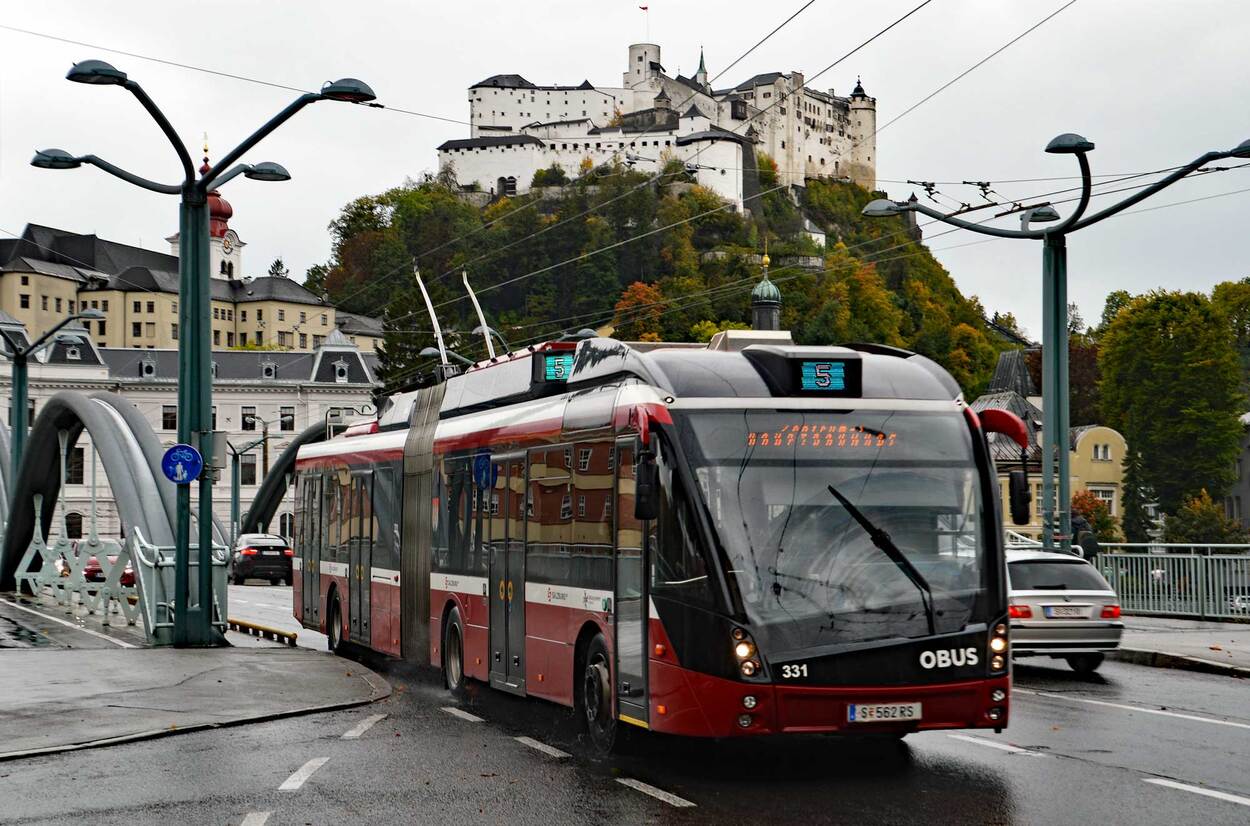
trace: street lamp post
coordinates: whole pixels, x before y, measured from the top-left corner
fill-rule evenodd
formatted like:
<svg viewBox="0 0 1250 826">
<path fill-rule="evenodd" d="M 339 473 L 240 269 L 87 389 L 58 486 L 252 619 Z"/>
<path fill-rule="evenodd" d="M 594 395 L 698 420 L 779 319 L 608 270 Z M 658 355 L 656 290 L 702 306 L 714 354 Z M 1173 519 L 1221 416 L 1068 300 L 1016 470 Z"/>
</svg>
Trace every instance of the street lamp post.
<svg viewBox="0 0 1250 826">
<path fill-rule="evenodd" d="M 277 419 L 266 420 L 251 414 L 243 416 L 243 422 L 259 423 L 262 427 L 262 438 L 251 444 L 250 448 L 263 443 L 263 450 L 262 479 L 269 474 L 269 449 L 268 445 L 270 425 L 276 423 L 280 424 L 289 421 L 294 422 L 295 417 L 291 414 L 281 414 Z"/>
<path fill-rule="evenodd" d="M 291 177 L 281 165 L 272 162 L 233 165 L 244 154 L 307 105 L 324 99 L 367 104 L 376 98 L 367 84 L 349 77 L 325 84 L 318 93 L 303 93 L 210 168 L 206 163 L 198 177 L 188 151 L 165 116 L 139 84 L 111 65 L 95 59 L 74 64 L 66 78 L 84 84 L 121 86 L 134 95 L 169 140 L 182 166 L 183 180 L 177 184 L 160 184 L 129 172 L 93 155 L 77 156 L 56 148 L 37 152 L 31 163 L 38 168 L 67 169 L 90 164 L 129 183 L 162 194 L 180 196 L 179 321 L 182 343 L 179 349 L 178 434 L 180 443 L 196 445 L 203 455 L 212 455 L 211 408 L 210 278 L 209 273 L 210 247 L 208 193 L 241 174 L 254 180 L 285 181 Z M 212 474 L 202 474 L 199 480 L 197 605 L 192 606 L 189 576 L 191 504 L 190 485 L 178 485 L 175 554 L 174 646 L 215 645 L 222 641 L 212 625 L 211 547 L 212 543 Z"/>
<path fill-rule="evenodd" d="M 886 199 L 871 200 L 862 211 L 866 217 L 886 217 L 914 211 L 962 229 L 1001 238 L 1043 240 L 1043 438 L 1041 464 L 1043 479 L 1043 546 L 1054 550 L 1057 538 L 1061 550 L 1071 551 L 1070 479 L 1068 438 L 1069 426 L 1069 403 L 1066 235 L 1112 216 L 1166 188 L 1209 163 L 1228 158 L 1250 158 L 1250 139 L 1229 150 L 1208 152 L 1164 178 L 1113 205 L 1084 218 L 1092 193 L 1092 178 L 1087 155 L 1095 145 L 1077 134 L 1067 133 L 1054 138 L 1044 149 L 1049 154 L 1075 154 L 1081 174 L 1081 193 L 1074 211 L 1063 221 L 1049 203 L 1022 209 L 1021 230 L 1008 230 L 965 221 L 952 214 L 946 214 L 916 201 L 897 202 Z M 1030 230 L 1030 222 L 1060 222 L 1049 229 Z"/>
<path fill-rule="evenodd" d="M 11 436 L 11 457 L 12 479 L 17 480 L 29 426 L 27 419 L 28 401 L 28 366 L 29 358 L 51 342 L 55 334 L 71 322 L 81 319 L 96 320 L 103 318 L 104 314 L 98 309 L 88 309 L 63 319 L 26 347 L 21 347 L 19 341 L 7 331 L 0 327 L 0 334 L 7 342 L 10 352 L 5 354 L 11 358 L 12 364 L 11 410 L 10 414 Z"/>
</svg>

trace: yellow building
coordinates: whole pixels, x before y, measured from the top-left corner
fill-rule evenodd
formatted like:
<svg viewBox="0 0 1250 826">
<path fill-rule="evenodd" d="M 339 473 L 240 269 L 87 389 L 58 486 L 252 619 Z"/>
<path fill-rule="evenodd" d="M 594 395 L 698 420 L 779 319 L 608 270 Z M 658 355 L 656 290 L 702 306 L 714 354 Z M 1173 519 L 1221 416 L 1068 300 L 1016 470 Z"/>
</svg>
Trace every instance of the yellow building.
<svg viewBox="0 0 1250 826">
<path fill-rule="evenodd" d="M 178 235 L 170 236 L 171 254 L 162 253 L 54 228 L 29 224 L 19 239 L 0 240 L 0 308 L 22 323 L 35 338 L 69 315 L 86 308 L 102 311 L 104 319 L 84 322 L 101 347 L 147 349 L 177 349 L 179 340 L 178 303 Z M 296 281 L 283 276 L 246 277 L 241 256 L 246 245 L 228 225 L 233 209 L 217 192 L 210 194 L 211 337 L 213 349 L 260 348 L 311 352 L 323 344 L 331 332 L 342 327 L 343 334 L 364 352 L 375 352 L 383 339 L 381 321 L 357 314 L 343 313 Z"/>
</svg>

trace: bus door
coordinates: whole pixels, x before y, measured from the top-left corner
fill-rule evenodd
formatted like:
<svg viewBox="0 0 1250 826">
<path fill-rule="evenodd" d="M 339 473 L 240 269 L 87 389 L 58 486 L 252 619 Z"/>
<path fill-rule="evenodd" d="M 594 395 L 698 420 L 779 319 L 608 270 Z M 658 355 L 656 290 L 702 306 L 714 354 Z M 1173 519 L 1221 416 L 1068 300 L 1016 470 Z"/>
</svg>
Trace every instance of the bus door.
<svg viewBox="0 0 1250 826">
<path fill-rule="evenodd" d="M 372 564 L 372 471 L 364 474 L 353 475 L 349 502 L 344 518 L 348 526 L 347 539 L 349 546 L 348 588 L 349 592 L 349 635 L 351 640 L 364 644 L 370 643 L 370 607 Z"/>
<path fill-rule="evenodd" d="M 620 720 L 648 726 L 647 661 L 647 630 L 649 615 L 645 571 L 645 523 L 636 518 L 634 508 L 635 494 L 636 450 L 634 438 L 618 440 L 615 447 L 616 494 L 614 594 L 617 716 Z"/>
<path fill-rule="evenodd" d="M 523 454 L 493 457 L 489 479 L 476 480 L 482 493 L 482 509 L 490 513 L 486 539 L 489 549 L 488 565 L 490 657 L 490 683 L 494 687 L 520 694 L 525 692 L 524 655 L 525 633 L 525 544 L 526 492 L 525 458 Z"/>
<path fill-rule="evenodd" d="M 323 479 L 319 473 L 304 476 L 304 523 L 302 531 L 301 555 L 302 623 L 308 627 L 317 628 L 320 622 L 320 570 L 321 550 L 324 539 L 322 489 Z"/>
</svg>

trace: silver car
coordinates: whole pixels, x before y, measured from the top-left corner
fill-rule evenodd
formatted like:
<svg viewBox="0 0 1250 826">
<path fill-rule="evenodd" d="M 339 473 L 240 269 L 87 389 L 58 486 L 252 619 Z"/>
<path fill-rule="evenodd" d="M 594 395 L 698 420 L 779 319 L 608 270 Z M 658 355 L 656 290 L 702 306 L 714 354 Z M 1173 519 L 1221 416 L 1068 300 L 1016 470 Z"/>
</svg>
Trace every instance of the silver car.
<svg viewBox="0 0 1250 826">
<path fill-rule="evenodd" d="M 1079 557 L 1053 552 L 1012 550 L 1007 552 L 1009 597 L 1010 637 L 1014 657 L 1045 656 L 1065 659 L 1076 672 L 1086 674 L 1096 671 L 1104 659 L 1104 653 L 1119 646 L 1123 630 L 1118 596 L 1096 568 Z"/>
</svg>

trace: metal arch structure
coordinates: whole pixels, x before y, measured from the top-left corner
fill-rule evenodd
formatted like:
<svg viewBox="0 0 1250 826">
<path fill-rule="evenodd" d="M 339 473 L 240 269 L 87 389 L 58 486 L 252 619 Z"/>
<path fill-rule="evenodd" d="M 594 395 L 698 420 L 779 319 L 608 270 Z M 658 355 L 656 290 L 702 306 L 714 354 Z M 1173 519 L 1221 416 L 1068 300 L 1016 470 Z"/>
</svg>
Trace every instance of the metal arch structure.
<svg viewBox="0 0 1250 826">
<path fill-rule="evenodd" d="M 300 447 L 307 444 L 323 441 L 326 437 L 327 429 L 326 421 L 322 420 L 308 427 L 290 442 L 271 465 L 269 473 L 265 476 L 249 510 L 240 522 L 239 529 L 240 534 L 260 532 L 270 524 L 286 493 L 287 487 L 287 479 L 294 470 L 296 456 Z"/>
<path fill-rule="evenodd" d="M 0 423 L 0 537 L 7 525 L 9 516 L 10 490 L 11 486 L 9 477 L 11 469 L 10 464 L 11 449 L 8 428 Z"/>
<path fill-rule="evenodd" d="M 33 425 L 16 479 L 7 480 L 10 508 L 0 552 L 0 591 L 15 589 L 20 575 L 38 574 L 54 558 L 44 541 L 54 523 L 63 479 L 62 456 L 72 449 L 85 429 L 89 434 L 115 501 L 125 541 L 125 561 L 133 562 L 148 641 L 161 645 L 169 642 L 172 630 L 174 549 L 177 519 L 177 489 L 159 470 L 163 449 L 152 428 L 130 401 L 112 393 L 85 394 L 66 390 L 49 398 Z M 213 544 L 218 547 L 218 566 L 224 566 L 228 533 L 215 517 L 211 518 Z M 220 629 L 224 629 L 226 602 L 224 571 L 221 567 L 220 588 L 214 587 L 214 607 L 220 616 Z M 82 560 L 67 559 L 76 574 L 81 570 Z"/>
</svg>

